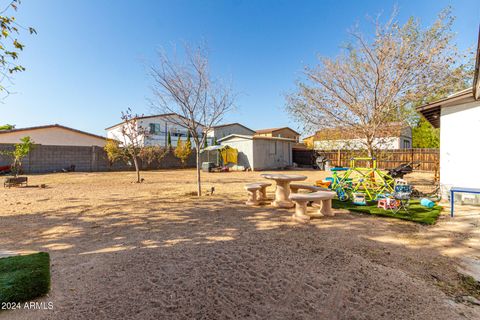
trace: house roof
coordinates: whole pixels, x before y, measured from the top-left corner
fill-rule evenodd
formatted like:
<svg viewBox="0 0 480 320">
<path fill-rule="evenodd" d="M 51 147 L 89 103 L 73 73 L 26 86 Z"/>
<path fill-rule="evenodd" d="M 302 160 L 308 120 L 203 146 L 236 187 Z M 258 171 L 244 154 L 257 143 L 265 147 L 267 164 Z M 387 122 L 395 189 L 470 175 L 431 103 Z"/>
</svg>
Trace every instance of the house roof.
<svg viewBox="0 0 480 320">
<path fill-rule="evenodd" d="M 255 132 L 255 131 L 237 122 L 235 122 L 233 123 L 223 124 L 214 126 L 212 127 L 213 129 L 218 128 L 226 127 L 236 125 L 240 126 L 250 131 Z"/>
<path fill-rule="evenodd" d="M 475 101 L 473 93 L 473 87 L 460 91 L 446 97 L 418 107 L 415 109 L 419 112 L 436 128 L 440 128 L 440 120 L 441 108 L 444 107 L 453 106 L 462 103 L 471 102 Z"/>
<path fill-rule="evenodd" d="M 257 136 L 242 135 L 236 134 L 232 134 L 227 136 L 226 136 L 218 140 L 218 142 L 220 142 L 231 139 L 232 138 L 241 138 L 251 140 L 273 140 L 280 141 L 297 142 L 293 139 L 291 139 L 279 137 L 275 137 Z"/>
<path fill-rule="evenodd" d="M 301 134 L 297 132 L 289 127 L 280 127 L 278 128 L 274 128 L 260 129 L 255 131 L 255 133 L 260 134 L 269 133 L 273 133 L 273 132 L 285 129 L 287 129 L 293 132 L 298 135 L 300 135 Z"/>
<path fill-rule="evenodd" d="M 174 116 L 177 116 L 188 120 L 187 118 L 183 116 L 176 113 L 167 113 L 165 114 L 159 114 L 155 115 L 143 116 L 136 117 L 133 119 L 137 120 L 153 118 L 161 117 L 162 118 L 166 118 Z M 109 127 L 105 128 L 105 130 L 108 130 L 121 125 L 126 122 L 124 121 L 119 123 L 118 123 Z M 199 123 L 202 127 L 203 125 Z"/>
<path fill-rule="evenodd" d="M 437 100 L 433 102 L 417 107 L 416 110 L 422 114 L 425 118 L 428 121 L 436 128 L 440 128 L 440 123 L 441 107 L 448 107 L 475 101 L 480 99 L 480 81 L 479 77 L 480 59 L 480 25 L 477 45 L 476 59 L 474 73 L 473 85 L 472 87 L 455 93 L 445 98 Z"/>
<path fill-rule="evenodd" d="M 107 138 L 105 137 L 87 132 L 72 128 L 57 124 L 52 124 L 50 125 L 36 126 L 7 130 L 0 130 L 0 134 L 5 134 L 9 133 L 25 131 L 34 130 L 44 129 L 53 128 L 59 128 L 67 130 L 86 135 L 90 136 L 104 140 Z"/>
</svg>

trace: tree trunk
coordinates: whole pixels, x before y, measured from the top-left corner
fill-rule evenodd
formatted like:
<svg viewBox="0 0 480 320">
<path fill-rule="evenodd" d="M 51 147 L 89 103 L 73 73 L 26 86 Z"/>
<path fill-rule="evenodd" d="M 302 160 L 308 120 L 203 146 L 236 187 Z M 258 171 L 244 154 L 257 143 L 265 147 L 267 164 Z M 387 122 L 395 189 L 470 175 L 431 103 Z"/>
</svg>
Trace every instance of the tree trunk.
<svg viewBox="0 0 480 320">
<path fill-rule="evenodd" d="M 138 183 L 142 182 L 140 180 L 140 170 L 137 157 L 135 155 L 133 158 L 134 163 L 137 176 L 137 183 Z"/>
<path fill-rule="evenodd" d="M 197 196 L 199 196 L 200 197 L 202 192 L 201 191 L 201 171 L 200 156 L 200 152 L 198 146 L 196 149 L 196 161 L 197 179 Z"/>
</svg>

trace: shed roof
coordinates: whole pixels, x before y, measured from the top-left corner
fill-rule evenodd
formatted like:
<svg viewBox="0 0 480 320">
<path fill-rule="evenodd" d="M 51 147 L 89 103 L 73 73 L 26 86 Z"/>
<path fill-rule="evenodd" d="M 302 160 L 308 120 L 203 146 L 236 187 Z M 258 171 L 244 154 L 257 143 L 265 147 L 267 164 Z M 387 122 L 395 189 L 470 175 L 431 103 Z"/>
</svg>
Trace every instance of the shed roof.
<svg viewBox="0 0 480 320">
<path fill-rule="evenodd" d="M 232 139 L 233 138 L 240 138 L 250 140 L 271 140 L 280 141 L 293 142 L 297 142 L 293 139 L 291 139 L 279 137 L 275 137 L 257 136 L 242 135 L 236 134 L 232 134 L 227 136 L 226 136 L 218 140 L 220 142 Z"/>
</svg>

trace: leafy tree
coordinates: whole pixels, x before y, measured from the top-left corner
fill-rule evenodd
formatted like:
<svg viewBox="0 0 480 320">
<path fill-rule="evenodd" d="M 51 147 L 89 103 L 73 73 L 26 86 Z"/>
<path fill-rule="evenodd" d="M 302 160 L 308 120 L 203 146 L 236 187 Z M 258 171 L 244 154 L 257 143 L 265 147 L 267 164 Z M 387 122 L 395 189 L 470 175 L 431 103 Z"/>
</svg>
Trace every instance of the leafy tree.
<svg viewBox="0 0 480 320">
<path fill-rule="evenodd" d="M 114 161 L 121 160 L 128 162 L 132 157 L 128 151 L 127 152 L 128 148 L 122 148 L 119 142 L 111 139 L 107 139 L 107 142 L 104 148 L 107 154 L 110 165 L 113 165 Z M 150 164 L 156 160 L 158 161 L 162 159 L 166 153 L 167 149 L 156 146 L 140 147 L 137 157 L 145 163 Z"/>
<path fill-rule="evenodd" d="M 214 145 L 219 145 L 216 137 L 214 137 L 213 144 Z"/>
<path fill-rule="evenodd" d="M 186 163 L 192 152 L 191 145 L 191 144 L 188 139 L 184 145 L 179 135 L 179 137 L 177 143 L 177 145 L 174 151 L 174 155 L 178 158 L 179 158 L 184 167 Z"/>
<path fill-rule="evenodd" d="M 15 125 L 7 124 L 3 125 L 0 126 L 0 131 L 11 130 L 15 128 Z"/>
<path fill-rule="evenodd" d="M 440 12 L 437 20 L 429 28 L 422 28 L 418 19 L 410 18 L 403 26 L 398 22 L 396 12 L 384 25 L 377 20 L 374 23 L 375 31 L 371 37 L 366 36 L 356 29 L 351 32 L 352 42 L 347 45 L 341 55 L 335 58 L 322 57 L 318 66 L 305 68 L 305 78 L 298 82 L 297 91 L 287 97 L 287 109 L 296 120 L 302 123 L 307 131 L 332 128 L 339 130 L 347 136 L 358 136 L 365 149 L 372 155 L 399 124 L 407 125 L 407 121 L 415 103 L 424 103 L 428 97 L 445 93 L 455 87 L 451 84 L 462 83 L 466 80 L 463 64 L 466 57 L 458 53 L 451 28 L 454 20 L 449 9 Z M 391 122 L 397 122 L 397 126 L 392 126 Z"/>
<path fill-rule="evenodd" d="M 208 141 L 209 140 L 205 139 L 204 144 L 204 148 L 207 148 L 208 146 Z"/>
<path fill-rule="evenodd" d="M 167 146 L 170 150 L 172 146 L 171 135 L 170 131 L 168 131 L 167 136 Z"/>
<path fill-rule="evenodd" d="M 17 12 L 18 5 L 22 2 L 19 0 L 12 0 L 0 13 L 0 73 L 1 77 L 0 84 L 0 92 L 3 93 L 9 94 L 9 92 L 5 85 L 3 84 L 5 80 L 11 82 L 12 78 L 11 77 L 13 73 L 25 71 L 25 67 L 18 63 L 19 53 L 24 49 L 25 45 L 20 42 L 17 37 L 21 32 L 22 30 L 33 34 L 37 33 L 35 29 L 31 27 L 26 28 L 17 23 L 15 17 L 9 12 L 13 10 L 13 11 Z"/>
<path fill-rule="evenodd" d="M 191 135 L 189 130 L 187 133 L 186 144 L 186 148 L 187 146 L 190 150 L 192 148 L 191 141 Z"/>
<path fill-rule="evenodd" d="M 140 150 L 139 157 L 144 163 L 149 164 L 153 163 L 155 161 L 160 161 L 166 154 L 168 150 L 168 148 L 163 148 L 159 146 L 149 146 L 145 147 Z"/>
<path fill-rule="evenodd" d="M 121 151 L 121 154 L 126 161 L 133 161 L 137 177 L 137 183 L 141 183 L 143 180 L 140 176 L 140 161 L 142 160 L 150 163 L 155 159 L 160 160 L 165 154 L 165 150 L 158 147 L 153 147 L 145 146 L 145 141 L 149 134 L 149 130 L 141 126 L 138 122 L 139 115 L 133 114 L 131 109 L 129 108 L 124 112 L 122 112 L 123 125 L 121 129 L 121 133 L 123 140 Z"/>
<path fill-rule="evenodd" d="M 413 148 L 440 148 L 440 134 L 439 129 L 435 128 L 424 118 L 420 117 L 417 125 L 412 128 L 412 142 Z"/>
<path fill-rule="evenodd" d="M 33 148 L 34 143 L 29 136 L 28 136 L 21 138 L 21 143 L 15 144 L 14 150 L 10 152 L 9 152 L 13 159 L 12 167 L 11 170 L 15 178 L 16 177 L 17 177 L 21 170 L 22 162 L 23 158 L 27 156 Z"/>
<path fill-rule="evenodd" d="M 123 150 L 121 149 L 119 145 L 120 144 L 117 140 L 107 139 L 107 141 L 104 147 L 104 149 L 107 155 L 110 165 L 113 165 L 114 162 L 118 160 L 123 159 L 125 158 L 125 154 Z"/>
</svg>

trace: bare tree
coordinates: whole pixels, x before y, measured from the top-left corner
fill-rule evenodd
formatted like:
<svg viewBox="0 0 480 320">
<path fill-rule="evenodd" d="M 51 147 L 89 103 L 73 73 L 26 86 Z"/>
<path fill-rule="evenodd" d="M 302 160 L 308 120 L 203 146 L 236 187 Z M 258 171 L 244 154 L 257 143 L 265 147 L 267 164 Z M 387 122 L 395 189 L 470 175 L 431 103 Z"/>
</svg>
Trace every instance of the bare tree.
<svg viewBox="0 0 480 320">
<path fill-rule="evenodd" d="M 422 30 L 419 20 L 411 18 L 401 26 L 396 19 L 396 13 L 383 25 L 377 18 L 374 22 L 375 34 L 370 40 L 357 29 L 350 32 L 354 41 L 346 47 L 339 56 L 333 59 L 320 56 L 320 64 L 315 67 L 305 67 L 305 78 L 298 83 L 297 92 L 287 97 L 287 109 L 295 119 L 304 124 L 306 130 L 313 130 L 331 128 L 339 129 L 347 136 L 354 136 L 360 139 L 370 155 L 374 154 L 376 148 L 386 142 L 381 137 L 386 137 L 392 128 L 398 129 L 399 122 L 405 124 L 413 104 L 426 99 L 435 91 L 446 93 L 445 88 L 455 88 L 453 84 L 464 81 L 465 75 L 461 56 L 452 42 L 453 36 L 451 29 L 453 19 L 449 9 L 442 11 L 432 26 Z"/>
<path fill-rule="evenodd" d="M 230 87 L 211 77 L 210 73 L 207 53 L 204 46 L 199 46 L 193 49 L 185 45 L 185 61 L 179 61 L 175 56 L 169 57 L 163 50 L 158 53 L 159 64 L 150 68 L 150 73 L 153 80 L 152 88 L 155 99 L 152 100 L 153 108 L 162 113 L 173 113 L 179 115 L 170 117 L 170 121 L 187 129 L 190 133 L 195 144 L 196 156 L 197 186 L 197 194 L 201 197 L 201 174 L 200 153 L 206 139 L 206 133 L 222 120 L 224 115 L 233 108 L 235 98 Z"/>
<path fill-rule="evenodd" d="M 124 121 L 121 129 L 122 146 L 119 146 L 116 141 L 108 141 L 105 147 L 108 157 L 111 163 L 118 159 L 122 159 L 126 161 L 133 161 L 136 172 L 137 179 L 136 182 L 140 183 L 144 180 L 140 178 L 141 162 L 149 164 L 155 161 L 159 161 L 164 157 L 167 152 L 167 148 L 163 148 L 155 146 L 146 146 L 145 141 L 149 134 L 148 129 L 141 126 L 138 122 L 139 115 L 133 114 L 131 109 L 129 108 L 124 112 L 122 113 L 121 119 Z"/>
<path fill-rule="evenodd" d="M 142 181 L 140 175 L 140 154 L 142 149 L 144 145 L 144 140 L 148 133 L 147 129 L 139 125 L 137 120 L 140 115 L 133 114 L 131 109 L 129 108 L 124 112 L 122 112 L 121 118 L 124 122 L 121 129 L 121 133 L 123 140 L 123 148 L 126 154 L 133 162 L 135 167 L 137 178 L 137 183 L 140 183 Z"/>
</svg>

